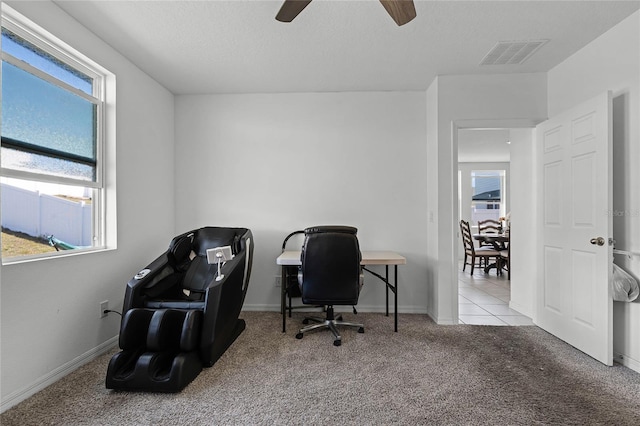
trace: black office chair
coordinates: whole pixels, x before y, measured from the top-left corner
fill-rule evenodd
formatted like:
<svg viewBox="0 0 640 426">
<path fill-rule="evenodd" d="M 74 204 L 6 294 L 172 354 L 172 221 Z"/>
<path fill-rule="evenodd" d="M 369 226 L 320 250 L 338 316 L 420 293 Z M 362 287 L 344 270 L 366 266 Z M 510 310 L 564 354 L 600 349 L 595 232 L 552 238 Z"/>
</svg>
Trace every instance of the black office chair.
<svg viewBox="0 0 640 426">
<path fill-rule="evenodd" d="M 302 303 L 310 305 L 326 305 L 326 318 L 306 317 L 303 323 L 308 324 L 311 320 L 314 324 L 301 328 L 295 338 L 302 339 L 305 333 L 320 329 L 329 329 L 334 334 L 334 346 L 341 346 L 341 337 L 336 326 L 358 327 L 358 333 L 365 333 L 363 324 L 344 322 L 341 315 L 334 316 L 334 305 L 356 305 L 363 282 L 363 274 L 361 264 L 361 254 L 357 237 L 357 228 L 342 226 L 318 226 L 305 229 L 305 239 L 301 255 L 301 267 L 298 278 L 302 296 Z"/>
<path fill-rule="evenodd" d="M 251 230 L 243 228 L 204 227 L 175 237 L 166 251 L 128 282 L 125 294 L 119 341 L 122 351 L 114 355 L 109 363 L 105 386 L 110 389 L 165 392 L 178 392 L 194 379 L 204 367 L 211 367 L 245 329 L 245 321 L 239 318 L 246 293 L 252 264 L 253 243 Z M 230 246 L 232 257 L 221 264 L 218 272 L 218 262 L 208 263 L 207 249 Z"/>
<path fill-rule="evenodd" d="M 282 276 L 282 296 L 281 313 L 283 316 L 283 326 L 282 333 L 286 332 L 286 318 L 287 312 L 290 319 L 292 315 L 292 311 L 296 309 L 309 308 L 309 306 L 302 304 L 293 305 L 293 299 L 302 297 L 298 279 L 299 266 L 283 266 L 284 273 Z M 303 244 L 304 230 L 298 230 L 292 232 L 285 237 L 282 244 L 282 252 L 288 250 L 301 250 Z M 321 305 L 315 305 L 316 308 L 325 308 Z"/>
</svg>

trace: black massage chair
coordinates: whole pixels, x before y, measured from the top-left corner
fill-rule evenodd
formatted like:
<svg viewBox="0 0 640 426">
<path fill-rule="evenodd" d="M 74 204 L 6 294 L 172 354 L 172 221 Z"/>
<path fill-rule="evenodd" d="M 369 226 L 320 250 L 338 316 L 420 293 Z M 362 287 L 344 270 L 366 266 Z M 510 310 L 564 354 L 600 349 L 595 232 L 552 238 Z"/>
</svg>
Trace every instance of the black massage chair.
<svg viewBox="0 0 640 426">
<path fill-rule="evenodd" d="M 252 263 L 253 243 L 251 230 L 242 228 L 204 227 L 175 237 L 165 252 L 129 281 L 126 288 L 119 339 L 120 352 L 113 356 L 108 367 L 105 386 L 109 389 L 163 392 L 179 392 L 197 376 L 203 368 L 212 366 L 243 331 L 246 322 L 239 318 L 248 286 Z M 226 253 L 224 262 L 213 253 Z M 226 250 L 210 250 L 208 260 L 207 249 L 222 248 Z"/>
</svg>

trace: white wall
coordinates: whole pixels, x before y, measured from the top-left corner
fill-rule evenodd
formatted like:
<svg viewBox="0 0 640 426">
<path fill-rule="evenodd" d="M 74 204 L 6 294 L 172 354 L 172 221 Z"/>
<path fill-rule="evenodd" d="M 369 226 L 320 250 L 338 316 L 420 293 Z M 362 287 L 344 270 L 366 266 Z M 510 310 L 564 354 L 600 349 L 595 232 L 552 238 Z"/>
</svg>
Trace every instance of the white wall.
<svg viewBox="0 0 640 426">
<path fill-rule="evenodd" d="M 427 149 L 427 157 L 425 166 L 427 171 L 427 233 L 429 237 L 427 241 L 427 269 L 426 276 L 428 307 L 429 314 L 436 322 L 445 323 L 439 312 L 439 270 L 439 256 L 438 247 L 439 241 L 438 216 L 439 212 L 438 204 L 440 189 L 438 182 L 438 162 L 437 153 L 439 149 L 438 130 L 439 79 L 437 76 L 426 92 Z M 447 323 L 458 323 L 450 315 L 457 315 L 457 309 L 455 313 L 448 312 Z"/>
<path fill-rule="evenodd" d="M 252 274 L 244 309 L 279 310 L 279 290 L 275 286 L 275 276 L 280 273 L 275 263 L 284 237 L 293 230 L 320 224 L 347 224 L 357 227 L 361 248 L 365 250 L 394 250 L 407 257 L 407 265 L 399 268 L 399 312 L 426 312 L 428 300 L 425 286 L 426 264 L 426 200 L 431 194 L 426 191 L 425 101 L 423 92 L 369 92 L 365 93 L 321 93 L 176 96 L 176 146 L 177 228 L 181 231 L 205 225 L 242 226 L 252 229 L 256 241 Z M 384 304 L 384 286 L 369 274 L 358 305 L 361 311 L 382 311 Z"/>
<path fill-rule="evenodd" d="M 117 191 L 118 243 L 117 250 L 5 266 L 1 267 L 1 386 L 2 410 L 6 409 L 62 376 L 112 344 L 119 330 L 119 316 L 111 314 L 105 319 L 99 319 L 99 301 L 108 300 L 113 309 L 120 310 L 127 280 L 165 249 L 175 230 L 174 226 L 173 95 L 50 2 L 8 2 L 12 7 L 115 74 L 117 81 L 117 149 Z"/>
<path fill-rule="evenodd" d="M 470 122 L 478 123 L 494 121 L 501 127 L 517 127 L 512 123 L 534 123 L 546 118 L 546 74 L 504 74 L 498 75 L 441 76 L 435 79 L 427 91 L 427 148 L 427 166 L 429 173 L 428 194 L 437 194 L 437 198 L 429 197 L 428 211 L 429 217 L 428 275 L 429 279 L 429 297 L 438 301 L 433 310 L 439 324 L 457 323 L 457 240 L 458 218 L 457 205 L 457 135 L 456 126 L 471 127 Z"/>
<path fill-rule="evenodd" d="M 549 112 L 551 116 L 609 90 L 613 92 L 613 154 L 614 158 L 613 181 L 614 238 L 617 242 L 616 248 L 640 252 L 640 169 L 640 72 L 640 11 L 631 16 L 550 71 L 548 75 L 548 92 Z M 640 300 L 633 303 L 614 302 L 614 355 L 616 359 L 640 372 Z M 636 277 L 640 279 L 640 256 L 630 259 L 615 255 L 615 262 Z"/>
<path fill-rule="evenodd" d="M 537 179 L 535 171 L 535 158 L 534 129 L 510 129 L 511 170 L 511 226 L 510 243 L 512 249 L 510 253 L 511 282 L 510 307 L 525 315 L 532 317 L 534 312 L 536 267 L 536 263 L 533 256 L 537 251 L 533 225 L 536 220 L 536 207 Z"/>
</svg>

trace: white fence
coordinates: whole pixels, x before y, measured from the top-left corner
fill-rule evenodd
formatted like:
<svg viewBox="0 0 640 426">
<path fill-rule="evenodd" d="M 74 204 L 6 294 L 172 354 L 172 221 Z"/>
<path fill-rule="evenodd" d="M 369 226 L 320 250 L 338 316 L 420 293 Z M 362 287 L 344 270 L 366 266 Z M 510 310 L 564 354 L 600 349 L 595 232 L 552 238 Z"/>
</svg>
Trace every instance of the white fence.
<svg viewBox="0 0 640 426">
<path fill-rule="evenodd" d="M 70 244 L 78 246 L 92 246 L 92 205 L 82 202 L 76 202 L 49 195 L 27 190 L 2 183 L 2 227 L 15 231 L 22 232 L 35 237 L 51 236 Z"/>
</svg>

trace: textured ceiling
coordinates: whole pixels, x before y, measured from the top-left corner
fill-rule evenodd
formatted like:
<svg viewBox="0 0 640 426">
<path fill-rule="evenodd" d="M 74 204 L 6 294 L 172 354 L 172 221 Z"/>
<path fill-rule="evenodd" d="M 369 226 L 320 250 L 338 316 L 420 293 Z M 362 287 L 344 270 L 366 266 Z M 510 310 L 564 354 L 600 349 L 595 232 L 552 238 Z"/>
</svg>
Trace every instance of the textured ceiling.
<svg viewBox="0 0 640 426">
<path fill-rule="evenodd" d="M 402 27 L 397 27 L 377 0 L 349 1 L 314 0 L 291 24 L 281 23 L 274 19 L 281 1 L 70 1 L 56 0 L 55 3 L 175 94 L 417 90 L 426 89 L 436 75 L 527 72 L 546 72 L 639 8 L 639 1 L 496 1 L 416 1 L 417 18 Z M 522 65 L 478 65 L 484 56 L 498 41 L 550 39 L 544 46 Z"/>
</svg>

